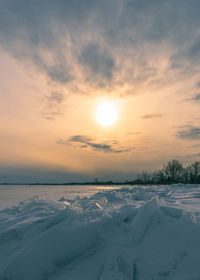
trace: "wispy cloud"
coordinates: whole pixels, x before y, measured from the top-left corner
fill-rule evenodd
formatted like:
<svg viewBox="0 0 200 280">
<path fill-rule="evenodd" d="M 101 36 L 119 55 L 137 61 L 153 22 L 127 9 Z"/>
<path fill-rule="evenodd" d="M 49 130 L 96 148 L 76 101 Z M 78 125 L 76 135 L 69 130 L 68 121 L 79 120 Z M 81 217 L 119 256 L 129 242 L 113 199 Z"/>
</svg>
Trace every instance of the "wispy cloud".
<svg viewBox="0 0 200 280">
<path fill-rule="evenodd" d="M 44 103 L 44 107 L 41 113 L 42 117 L 49 120 L 55 120 L 59 115 L 60 117 L 61 113 L 62 103 L 63 103 L 65 99 L 65 95 L 63 92 L 59 91 L 52 91 L 51 93 L 46 96 L 45 97 Z"/>
<path fill-rule="evenodd" d="M 110 144 L 105 143 L 96 141 L 92 138 L 84 135 L 75 135 L 66 140 L 60 140 L 56 143 L 63 145 L 69 145 L 70 142 L 73 142 L 81 144 L 79 147 L 81 148 L 85 148 L 89 147 L 97 151 L 102 151 L 106 153 L 119 153 L 128 152 L 132 150 L 134 148 L 130 147 L 129 147 L 121 149 L 116 148 L 118 142 L 112 141 L 112 143 Z"/>
<path fill-rule="evenodd" d="M 65 99 L 65 94 L 61 92 L 57 91 L 53 91 L 47 96 L 48 104 L 49 106 L 53 106 L 53 105 L 62 103 Z"/>
<path fill-rule="evenodd" d="M 200 43 L 198 26 L 200 22 L 199 13 L 200 5 L 199 1 L 177 0 L 164 1 L 152 0 L 147 1 L 135 0 L 124 1 L 118 0 L 105 1 L 95 0 L 73 0 L 65 1 L 61 0 L 53 1 L 45 0 L 41 1 L 29 0 L 25 1 L 7 0 L 0 0 L 0 46 L 20 60 L 31 62 L 42 72 L 46 75 L 51 82 L 60 84 L 64 86 L 74 82 L 75 85 L 87 84 L 98 87 L 107 87 L 126 84 L 128 93 L 135 93 L 135 88 L 146 84 L 147 88 L 154 83 L 153 87 L 168 84 L 170 68 L 173 68 L 173 76 L 180 72 L 184 75 L 190 71 L 190 77 L 196 69 L 195 65 L 199 63 Z M 159 61 L 164 49 L 166 67 L 160 66 Z M 155 64 L 152 68 L 152 59 Z M 175 77 L 172 82 L 178 81 Z"/>
<path fill-rule="evenodd" d="M 163 117 L 163 114 L 147 114 L 141 117 L 142 119 L 146 119 L 159 118 Z"/>
<path fill-rule="evenodd" d="M 193 126 L 189 125 L 191 126 L 185 126 L 185 129 L 184 127 L 177 132 L 177 137 L 182 139 L 193 140 L 200 140 L 200 127 Z"/>
</svg>

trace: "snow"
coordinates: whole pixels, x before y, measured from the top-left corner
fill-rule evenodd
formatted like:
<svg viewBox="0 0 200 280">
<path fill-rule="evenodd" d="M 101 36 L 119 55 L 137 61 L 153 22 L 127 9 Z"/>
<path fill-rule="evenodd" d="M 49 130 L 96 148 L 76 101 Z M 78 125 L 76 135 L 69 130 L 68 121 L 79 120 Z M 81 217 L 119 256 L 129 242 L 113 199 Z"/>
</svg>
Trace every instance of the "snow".
<svg viewBox="0 0 200 280">
<path fill-rule="evenodd" d="M 59 189 L 55 198 L 56 186 L 47 188 L 39 191 L 34 190 L 34 195 L 21 202 L 9 207 L 2 207 L 0 214 L 0 280 L 79 280 L 155 280 L 159 279 L 174 280 L 200 280 L 200 189 L 198 185 L 180 185 L 162 186 L 126 187 L 105 189 L 98 189 L 94 186 L 80 190 L 80 187 L 73 186 L 74 190 L 73 196 L 70 189 L 63 188 L 63 192 Z M 13 204 L 14 200 L 12 197 L 11 202 L 7 201 L 5 205 Z M 14 187 L 13 192 L 17 192 Z M 6 191 L 4 187 L 4 195 Z"/>
</svg>

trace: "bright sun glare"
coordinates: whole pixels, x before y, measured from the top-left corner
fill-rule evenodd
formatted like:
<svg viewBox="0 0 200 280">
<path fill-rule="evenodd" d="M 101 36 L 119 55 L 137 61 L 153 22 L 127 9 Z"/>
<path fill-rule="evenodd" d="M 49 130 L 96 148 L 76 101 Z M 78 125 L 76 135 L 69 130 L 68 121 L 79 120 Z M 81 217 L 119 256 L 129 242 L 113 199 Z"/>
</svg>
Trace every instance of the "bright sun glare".
<svg viewBox="0 0 200 280">
<path fill-rule="evenodd" d="M 117 109 L 114 103 L 110 101 L 103 101 L 97 106 L 96 111 L 96 119 L 100 125 L 105 126 L 110 126 L 116 122 L 118 115 Z"/>
</svg>

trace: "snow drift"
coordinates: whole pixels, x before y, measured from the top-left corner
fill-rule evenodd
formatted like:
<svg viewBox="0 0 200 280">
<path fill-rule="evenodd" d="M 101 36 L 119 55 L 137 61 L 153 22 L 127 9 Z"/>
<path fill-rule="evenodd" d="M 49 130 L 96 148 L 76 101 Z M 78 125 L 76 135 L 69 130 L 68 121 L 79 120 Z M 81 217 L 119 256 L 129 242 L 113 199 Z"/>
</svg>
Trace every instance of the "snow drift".
<svg viewBox="0 0 200 280">
<path fill-rule="evenodd" d="M 0 280 L 65 280 L 140 280 L 173 279 L 180 280 L 200 280 L 200 247 L 199 200 L 200 194 L 197 186 L 175 186 L 123 188 L 118 190 L 104 191 L 89 197 L 70 199 L 63 197 L 57 201 L 44 200 L 37 197 L 22 202 L 17 206 L 0 211 Z"/>
</svg>

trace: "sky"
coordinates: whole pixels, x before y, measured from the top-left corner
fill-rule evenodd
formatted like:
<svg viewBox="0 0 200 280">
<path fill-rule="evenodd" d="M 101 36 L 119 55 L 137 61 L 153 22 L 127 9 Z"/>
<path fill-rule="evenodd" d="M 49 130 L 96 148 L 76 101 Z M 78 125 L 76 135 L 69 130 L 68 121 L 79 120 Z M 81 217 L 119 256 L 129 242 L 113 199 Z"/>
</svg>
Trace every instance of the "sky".
<svg viewBox="0 0 200 280">
<path fill-rule="evenodd" d="M 103 180 L 124 180 L 133 178 L 138 172 L 155 170 L 170 160 L 176 158 L 186 165 L 200 158 L 200 7 L 200 0 L 111 0 L 107 1 L 103 0 L 0 0 L 0 164 L 0 182 L 64 182 L 92 180 L 96 178 Z M 117 111 L 117 120 L 111 126 L 102 126 L 96 119 L 96 111 L 101 102 L 110 102 Z"/>
</svg>

